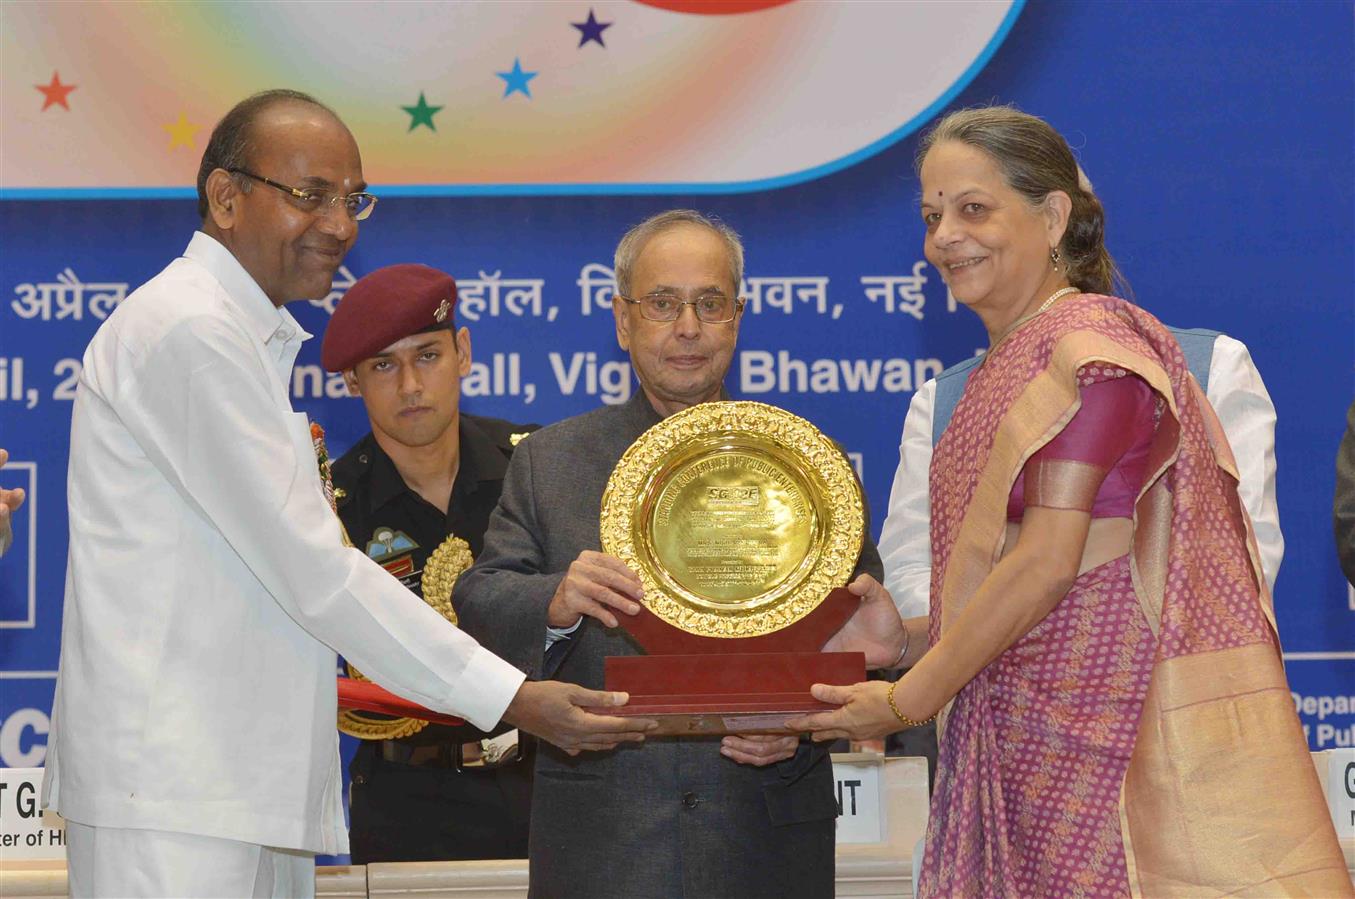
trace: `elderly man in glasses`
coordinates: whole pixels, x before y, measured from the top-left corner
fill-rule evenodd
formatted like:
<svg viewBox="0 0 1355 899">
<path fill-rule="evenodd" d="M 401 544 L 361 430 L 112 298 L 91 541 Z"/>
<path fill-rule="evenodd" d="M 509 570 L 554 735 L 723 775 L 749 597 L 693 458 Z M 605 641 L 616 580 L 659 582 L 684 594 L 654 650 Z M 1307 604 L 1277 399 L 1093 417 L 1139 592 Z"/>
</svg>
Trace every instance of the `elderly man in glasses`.
<svg viewBox="0 0 1355 899">
<path fill-rule="evenodd" d="M 589 686 L 602 684 L 604 657 L 636 654 L 635 644 L 617 627 L 619 619 L 638 611 L 642 582 L 622 561 L 600 552 L 599 513 L 604 486 L 622 453 L 651 425 L 690 406 L 721 398 L 741 322 L 742 245 L 732 229 L 692 211 L 675 209 L 645 221 L 623 236 L 614 256 L 618 291 L 613 303 L 617 341 L 628 353 L 642 389 L 625 405 L 604 407 L 540 430 L 522 441 L 515 452 L 478 563 L 458 580 L 453 597 L 463 628 L 526 670 Z M 827 753 L 793 737 L 652 738 L 642 747 L 574 759 L 545 746 L 538 754 L 529 840 L 530 888 L 534 896 L 625 897 L 827 896 L 833 894 L 835 797 Z M 857 567 L 878 577 L 882 571 L 875 547 L 868 540 Z"/>
<path fill-rule="evenodd" d="M 311 423 L 290 408 L 289 372 L 305 334 L 283 305 L 324 295 L 372 205 L 354 138 L 334 113 L 303 93 L 271 90 L 239 103 L 213 131 L 198 176 L 200 227 L 182 256 L 126 300 L 97 332 L 86 353 L 73 413 L 69 480 L 70 544 L 61 656 L 44 800 L 67 818 L 70 892 L 73 896 L 306 896 L 314 893 L 313 854 L 346 851 L 335 725 L 336 649 L 375 680 L 428 707 L 491 729 L 501 718 L 577 752 L 641 738 L 645 724 L 583 712 L 582 706 L 615 705 L 625 698 L 552 682 L 533 682 L 451 625 L 359 550 L 343 547 L 338 520 L 326 502 Z"/>
</svg>

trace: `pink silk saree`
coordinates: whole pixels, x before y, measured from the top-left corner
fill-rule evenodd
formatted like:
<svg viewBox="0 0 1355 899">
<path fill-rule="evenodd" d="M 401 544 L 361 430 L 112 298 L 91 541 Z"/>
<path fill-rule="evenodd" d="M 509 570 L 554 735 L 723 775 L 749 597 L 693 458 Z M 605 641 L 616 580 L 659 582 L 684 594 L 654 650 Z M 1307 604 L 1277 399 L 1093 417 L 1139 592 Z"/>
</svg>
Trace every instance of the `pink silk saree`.
<svg viewBox="0 0 1355 899">
<path fill-rule="evenodd" d="M 935 645 L 1001 556 L 1009 491 L 1027 459 L 1064 427 L 1080 407 L 1078 373 L 1108 366 L 1140 376 L 1162 400 L 1162 413 L 1150 445 L 1147 476 L 1134 507 L 1134 536 L 1131 553 L 1084 573 L 1054 611 L 972 680 L 942 712 L 939 766 L 919 887 L 922 896 L 1114 896 L 1238 895 L 1350 896 L 1351 884 L 1284 677 L 1271 604 L 1246 516 L 1236 495 L 1237 467 L 1218 423 L 1171 335 L 1151 315 L 1120 299 L 1084 294 L 1028 321 L 995 347 L 971 378 L 934 455 L 931 472 L 933 570 L 930 639 Z"/>
</svg>

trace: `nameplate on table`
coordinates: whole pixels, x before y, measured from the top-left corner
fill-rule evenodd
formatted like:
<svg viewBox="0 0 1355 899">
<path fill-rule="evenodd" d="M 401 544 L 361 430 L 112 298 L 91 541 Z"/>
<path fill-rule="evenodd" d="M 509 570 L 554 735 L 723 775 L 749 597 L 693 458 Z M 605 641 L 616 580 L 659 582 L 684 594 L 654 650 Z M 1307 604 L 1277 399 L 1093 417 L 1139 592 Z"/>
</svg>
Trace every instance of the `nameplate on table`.
<svg viewBox="0 0 1355 899">
<path fill-rule="evenodd" d="M 58 814 L 40 809 L 40 800 L 43 768 L 0 768 L 0 861 L 51 859 L 64 859 L 66 850 L 64 821 Z"/>
<path fill-rule="evenodd" d="M 1327 763 L 1326 790 L 1328 803 L 1338 836 L 1344 838 L 1355 838 L 1355 749 L 1344 748 L 1325 751 L 1314 755 L 1325 755 Z"/>
<path fill-rule="evenodd" d="M 838 814 L 836 826 L 836 843 L 843 844 L 879 843 L 885 841 L 888 833 L 883 783 L 882 779 L 883 757 L 865 753 L 834 754 L 832 758 Z"/>
</svg>

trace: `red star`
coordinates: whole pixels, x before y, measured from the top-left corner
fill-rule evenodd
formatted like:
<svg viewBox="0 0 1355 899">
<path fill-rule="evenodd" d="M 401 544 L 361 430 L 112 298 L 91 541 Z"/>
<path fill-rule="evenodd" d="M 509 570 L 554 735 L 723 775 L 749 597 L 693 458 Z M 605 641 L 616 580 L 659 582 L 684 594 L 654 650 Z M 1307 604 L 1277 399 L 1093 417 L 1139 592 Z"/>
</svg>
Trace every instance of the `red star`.
<svg viewBox="0 0 1355 899">
<path fill-rule="evenodd" d="M 78 86 L 71 84 L 62 84 L 55 70 L 51 82 L 47 85 L 34 85 L 35 88 L 44 94 L 45 101 L 41 111 L 45 111 L 50 107 L 58 104 L 66 110 L 70 110 L 67 100 L 68 94 Z"/>
</svg>

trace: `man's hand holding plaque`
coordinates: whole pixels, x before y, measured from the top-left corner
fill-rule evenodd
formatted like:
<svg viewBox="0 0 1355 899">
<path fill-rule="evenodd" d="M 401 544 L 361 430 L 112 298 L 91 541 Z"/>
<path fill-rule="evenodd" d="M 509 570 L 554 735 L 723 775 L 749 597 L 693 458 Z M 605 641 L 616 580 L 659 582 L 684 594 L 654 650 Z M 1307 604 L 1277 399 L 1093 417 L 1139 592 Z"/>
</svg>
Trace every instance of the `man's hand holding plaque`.
<svg viewBox="0 0 1355 899">
<path fill-rule="evenodd" d="M 583 614 L 595 618 L 611 629 L 620 626 L 615 611 L 632 616 L 640 611 L 640 602 L 643 598 L 643 588 L 639 576 L 624 563 L 612 556 L 592 551 L 583 551 L 569 567 L 550 602 L 547 613 L 547 625 L 556 628 L 572 628 Z"/>
<path fill-rule="evenodd" d="M 860 651 L 865 653 L 867 669 L 897 668 L 901 648 L 907 647 L 904 625 L 892 598 L 884 586 L 870 575 L 862 574 L 846 586 L 850 592 L 861 599 L 860 607 L 823 647 L 823 652 Z"/>
<path fill-rule="evenodd" d="M 607 716 L 606 712 L 625 705 L 628 697 L 623 693 L 597 691 L 571 684 L 552 681 L 525 681 L 504 713 L 503 719 L 558 746 L 571 756 L 586 750 L 594 751 L 612 749 L 624 742 L 641 742 L 653 723 L 632 718 Z"/>
</svg>

